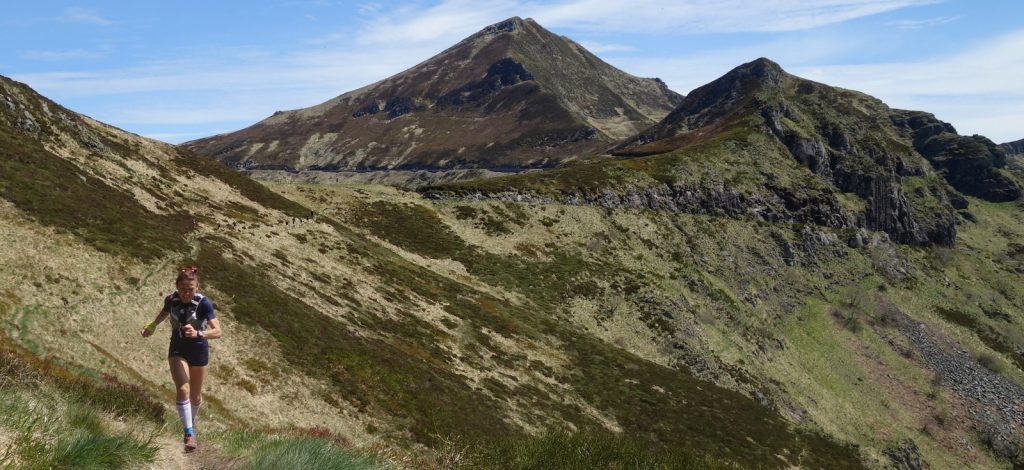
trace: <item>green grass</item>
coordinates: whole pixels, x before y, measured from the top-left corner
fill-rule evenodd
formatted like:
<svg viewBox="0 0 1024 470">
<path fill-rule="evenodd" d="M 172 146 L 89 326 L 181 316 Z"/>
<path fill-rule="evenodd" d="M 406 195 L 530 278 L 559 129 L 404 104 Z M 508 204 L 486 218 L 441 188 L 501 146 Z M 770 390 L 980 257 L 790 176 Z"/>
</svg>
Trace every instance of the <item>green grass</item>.
<svg viewBox="0 0 1024 470">
<path fill-rule="evenodd" d="M 0 126 L 0 195 L 43 225 L 50 226 L 61 232 L 73 233 L 100 251 L 127 255 L 146 260 L 151 260 L 180 249 L 185 235 L 191 229 L 192 219 L 186 214 L 159 215 L 148 211 L 132 195 L 83 172 L 74 164 L 47 151 L 40 141 L 23 134 L 13 132 L 5 126 Z"/>
<path fill-rule="evenodd" d="M 1020 370 L 1024 370 L 1024 359 L 1017 351 L 1024 346 L 1020 335 L 1016 330 L 993 326 L 987 322 L 977 319 L 971 315 L 955 307 L 937 306 L 935 310 L 941 317 L 950 322 L 966 328 L 974 333 L 986 346 L 1012 360 Z M 1001 372 L 1006 366 L 991 353 L 983 353 L 978 356 L 979 362 L 996 372 Z"/>
<path fill-rule="evenodd" d="M 134 468 L 154 462 L 157 448 L 153 442 L 162 422 L 151 415 L 140 416 L 138 403 L 152 404 L 152 400 L 138 390 L 132 396 L 121 392 L 124 387 L 96 384 L 93 380 L 46 361 L 9 348 L 0 340 L 0 393 L 0 432 L 13 437 L 0 452 L 0 466 L 35 469 L 60 468 L 107 469 L 116 468 Z M 124 419 L 133 432 L 113 432 L 105 425 L 101 413 Z"/>
<path fill-rule="evenodd" d="M 389 285 L 407 286 L 420 296 L 445 302 L 447 310 L 478 328 L 484 326 L 503 334 L 532 338 L 552 335 L 565 346 L 573 372 L 556 379 L 568 384 L 588 402 L 612 416 L 627 433 L 656 451 L 674 448 L 749 465 L 777 466 L 800 463 L 838 468 L 860 466 L 856 451 L 813 433 L 797 432 L 776 415 L 741 394 L 696 379 L 685 372 L 659 366 L 576 331 L 547 312 L 557 312 L 561 304 L 570 298 L 597 296 L 597 291 L 578 291 L 591 276 L 618 283 L 626 293 L 634 294 L 643 278 L 636 273 L 569 250 L 552 249 L 546 254 L 551 260 L 533 260 L 511 255 L 493 255 L 468 244 L 448 228 L 431 208 L 416 204 L 396 204 L 378 201 L 354 211 L 351 221 L 381 238 L 410 251 L 429 257 L 455 259 L 483 281 L 528 295 L 532 306 L 523 310 L 469 291 L 466 287 L 417 268 L 403 268 L 404 262 L 391 256 L 378 265 L 377 273 Z M 533 409 L 558 413 L 563 419 L 585 428 L 600 428 L 600 424 L 580 410 L 563 406 L 541 391 L 528 402 Z M 499 397 L 514 399 L 517 394 L 497 383 L 488 389 Z M 350 230 L 338 224 L 339 233 L 347 234 Z M 478 302 L 465 302 L 467 296 L 477 297 Z M 467 222 L 470 211 L 462 210 L 463 217 Z M 733 423 L 729 428 L 717 424 L 726 422 Z"/>
<path fill-rule="evenodd" d="M 212 159 L 204 157 L 179 147 L 174 163 L 179 166 L 192 170 L 204 176 L 218 179 L 234 189 L 252 201 L 265 207 L 278 210 L 291 217 L 306 217 L 311 213 L 309 209 L 271 190 L 240 172 L 227 167 Z"/>
<path fill-rule="evenodd" d="M 263 328 L 281 344 L 288 362 L 311 376 L 327 379 L 335 386 L 338 398 L 351 402 L 359 409 L 408 421 L 409 430 L 415 440 L 426 443 L 434 442 L 436 437 L 456 429 L 488 436 L 511 431 L 499 413 L 500 407 L 489 398 L 476 392 L 460 377 L 447 367 L 448 355 L 435 344 L 436 330 L 411 316 L 405 322 L 368 316 L 362 318 L 374 331 L 389 332 L 392 339 L 386 341 L 355 334 L 347 325 L 325 315 L 274 286 L 260 270 L 224 258 L 221 254 L 231 248 L 215 240 L 205 240 L 197 260 L 207 273 L 205 280 L 223 292 L 239 293 L 232 299 L 236 318 L 239 322 Z"/>
<path fill-rule="evenodd" d="M 60 437 L 54 445 L 52 457 L 41 464 L 38 468 L 71 468 L 92 469 L 131 468 L 141 463 L 149 463 L 154 461 L 157 449 L 150 441 L 146 441 L 130 436 L 97 434 L 83 430 L 67 436 Z"/>
<path fill-rule="evenodd" d="M 119 468 L 136 468 L 143 464 L 152 463 L 155 459 L 157 448 L 153 440 L 159 428 L 141 425 L 147 435 L 141 437 L 131 433 L 117 433 L 109 431 L 95 411 L 65 392 L 57 392 L 45 389 L 0 389 L 0 399 L 3 415 L 0 419 L 0 430 L 14 437 L 0 454 L 0 466 L 37 469 L 56 468 L 108 469 Z M 47 397 L 47 403 L 42 407 L 38 399 Z"/>
<path fill-rule="evenodd" d="M 0 337 L 0 390 L 13 387 L 35 386 L 41 384 L 57 388 L 76 401 L 118 416 L 142 418 L 157 424 L 163 423 L 164 408 L 160 402 L 139 386 L 123 382 L 112 376 L 91 374 L 95 377 L 84 374 L 84 370 L 76 369 L 52 360 L 43 359 L 18 346 L 10 344 L 5 337 Z"/>
<path fill-rule="evenodd" d="M 244 459 L 244 467 L 252 470 L 303 469 L 371 470 L 382 468 L 373 458 L 344 447 L 327 439 L 307 436 L 283 436 L 254 431 L 236 431 L 217 438 L 224 442 L 224 453 Z"/>
<path fill-rule="evenodd" d="M 739 468 L 727 462 L 715 460 L 678 448 L 653 451 L 646 442 L 633 438 L 628 435 L 597 431 L 583 431 L 575 433 L 551 432 L 536 436 L 523 436 L 453 445 L 449 453 L 458 455 L 460 462 L 453 466 L 460 469 L 490 469 L 541 470 L 554 468 L 568 470 L 613 469 L 677 469 L 681 470 L 698 469 L 730 469 Z"/>
</svg>

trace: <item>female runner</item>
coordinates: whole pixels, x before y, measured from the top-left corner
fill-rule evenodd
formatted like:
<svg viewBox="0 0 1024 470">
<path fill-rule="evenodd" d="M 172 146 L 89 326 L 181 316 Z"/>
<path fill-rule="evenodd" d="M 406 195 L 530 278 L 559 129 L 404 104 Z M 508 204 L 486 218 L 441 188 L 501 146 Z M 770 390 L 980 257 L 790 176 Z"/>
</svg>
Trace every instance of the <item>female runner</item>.
<svg viewBox="0 0 1024 470">
<path fill-rule="evenodd" d="M 184 429 L 184 447 L 186 452 L 191 452 L 197 448 L 194 429 L 195 421 L 202 402 L 202 386 L 205 373 L 205 368 L 209 361 L 209 346 L 207 340 L 220 338 L 222 334 L 219 322 L 210 299 L 199 293 L 198 268 L 190 267 L 181 271 L 176 280 L 176 291 L 165 298 L 163 307 L 154 320 L 145 326 L 142 331 L 142 337 L 149 337 L 163 320 L 169 317 L 171 322 L 171 335 L 168 358 L 171 375 L 176 387 L 176 407 Z"/>
</svg>

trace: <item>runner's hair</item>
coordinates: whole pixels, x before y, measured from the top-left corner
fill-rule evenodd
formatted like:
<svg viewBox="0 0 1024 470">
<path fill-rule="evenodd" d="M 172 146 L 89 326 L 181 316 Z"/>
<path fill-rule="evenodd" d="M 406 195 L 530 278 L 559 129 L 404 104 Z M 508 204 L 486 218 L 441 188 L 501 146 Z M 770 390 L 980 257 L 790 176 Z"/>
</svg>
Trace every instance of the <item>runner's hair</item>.
<svg viewBox="0 0 1024 470">
<path fill-rule="evenodd" d="M 190 267 L 183 268 L 177 277 L 175 283 L 179 284 L 184 281 L 198 281 L 198 267 L 194 266 L 188 266 Z"/>
</svg>

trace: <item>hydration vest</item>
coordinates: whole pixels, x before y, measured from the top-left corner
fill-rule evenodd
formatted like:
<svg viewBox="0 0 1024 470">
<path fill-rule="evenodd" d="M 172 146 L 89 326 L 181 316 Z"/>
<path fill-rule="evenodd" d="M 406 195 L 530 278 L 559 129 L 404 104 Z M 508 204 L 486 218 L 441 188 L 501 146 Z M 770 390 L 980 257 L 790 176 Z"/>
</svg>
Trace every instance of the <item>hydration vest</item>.
<svg viewBox="0 0 1024 470">
<path fill-rule="evenodd" d="M 205 296 L 197 292 L 189 302 L 183 302 L 176 292 L 170 296 L 169 316 L 172 326 L 172 336 L 181 339 L 194 340 L 191 338 L 185 338 L 182 333 L 181 328 L 187 324 L 191 325 L 196 331 L 205 331 L 208 322 L 208 318 L 198 319 L 197 314 L 198 309 Z"/>
</svg>

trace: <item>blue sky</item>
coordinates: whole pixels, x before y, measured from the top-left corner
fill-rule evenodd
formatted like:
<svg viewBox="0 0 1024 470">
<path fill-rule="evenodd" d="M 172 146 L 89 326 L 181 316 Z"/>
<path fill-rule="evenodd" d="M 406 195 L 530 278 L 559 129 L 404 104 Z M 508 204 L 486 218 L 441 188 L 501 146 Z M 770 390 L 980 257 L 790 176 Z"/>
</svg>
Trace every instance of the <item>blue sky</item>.
<svg viewBox="0 0 1024 470">
<path fill-rule="evenodd" d="M 779 62 L 787 71 L 807 78 L 872 94 L 893 107 L 926 110 L 953 124 L 962 134 L 984 134 L 999 143 L 1024 137 L 1024 0 L 798 0 L 724 1 L 695 0 L 425 1 L 332 1 L 328 0 L 127 2 L 38 0 L 31 2 L 6 2 L 0 21 L 0 74 L 22 81 L 69 108 L 130 131 L 174 143 L 246 127 L 278 110 L 306 107 L 402 71 L 489 24 L 513 16 L 532 17 L 548 29 L 576 40 L 610 63 L 634 75 L 663 78 L 673 89 L 683 94 L 723 74 L 736 65 L 763 56 Z"/>
</svg>

